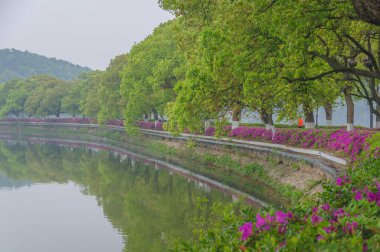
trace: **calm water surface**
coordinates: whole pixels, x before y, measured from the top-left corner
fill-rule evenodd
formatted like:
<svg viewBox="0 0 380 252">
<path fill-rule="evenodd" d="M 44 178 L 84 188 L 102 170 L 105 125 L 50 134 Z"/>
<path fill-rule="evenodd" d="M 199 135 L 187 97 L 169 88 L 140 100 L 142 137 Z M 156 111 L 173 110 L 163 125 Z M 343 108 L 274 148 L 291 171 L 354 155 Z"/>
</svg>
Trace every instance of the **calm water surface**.
<svg viewBox="0 0 380 252">
<path fill-rule="evenodd" d="M 197 203 L 199 198 L 207 198 L 210 206 L 212 202 L 231 202 L 231 197 L 200 183 L 195 182 L 164 169 L 158 169 L 150 164 L 127 156 L 121 156 L 111 151 L 81 146 L 71 147 L 59 145 L 9 141 L 0 141 L 0 252 L 77 252 L 89 251 L 93 252 L 146 251 L 166 251 L 169 241 L 173 238 L 192 238 L 192 221 L 199 213 Z"/>
</svg>

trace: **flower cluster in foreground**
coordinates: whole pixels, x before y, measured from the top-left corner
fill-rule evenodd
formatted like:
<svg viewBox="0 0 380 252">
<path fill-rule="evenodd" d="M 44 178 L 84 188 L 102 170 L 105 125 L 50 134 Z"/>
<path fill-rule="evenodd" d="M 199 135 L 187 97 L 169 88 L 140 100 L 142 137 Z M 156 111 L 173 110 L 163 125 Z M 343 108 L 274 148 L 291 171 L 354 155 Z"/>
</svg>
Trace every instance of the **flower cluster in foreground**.
<svg viewBox="0 0 380 252">
<path fill-rule="evenodd" d="M 276 250 L 282 249 L 293 252 L 295 241 L 303 241 L 303 248 L 311 251 L 318 247 L 330 250 L 336 246 L 336 249 L 341 250 L 346 246 L 346 250 L 351 251 L 365 251 L 376 246 L 380 246 L 379 242 L 380 224 L 378 217 L 380 212 L 380 183 L 376 180 L 363 187 L 359 188 L 363 181 L 358 178 L 352 178 L 345 176 L 337 178 L 334 185 L 330 185 L 326 192 L 322 195 L 322 199 L 331 199 L 331 203 L 326 201 L 322 204 L 295 212 L 289 212 L 277 211 L 273 214 L 269 211 L 265 211 L 257 213 L 255 219 L 251 222 L 246 222 L 239 229 L 243 243 L 242 250 L 255 249 L 259 249 L 263 241 L 264 243 L 269 235 L 276 244 Z"/>
<path fill-rule="evenodd" d="M 291 252 L 296 251 L 380 251 L 380 159 L 368 159 L 355 164 L 355 168 L 349 169 L 346 174 L 324 184 L 322 193 L 318 194 L 317 197 L 306 198 L 289 208 L 277 209 L 270 207 L 258 210 L 247 207 L 241 207 L 234 205 L 216 208 L 212 214 L 217 216 L 207 223 L 203 223 L 196 240 L 179 246 L 175 251 L 287 251 Z"/>
</svg>

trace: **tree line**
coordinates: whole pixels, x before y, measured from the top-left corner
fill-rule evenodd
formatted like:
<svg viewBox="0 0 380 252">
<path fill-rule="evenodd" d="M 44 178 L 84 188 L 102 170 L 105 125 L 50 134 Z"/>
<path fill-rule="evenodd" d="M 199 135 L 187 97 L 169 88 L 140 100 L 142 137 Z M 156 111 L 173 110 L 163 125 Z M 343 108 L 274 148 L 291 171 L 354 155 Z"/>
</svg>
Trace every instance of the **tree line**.
<svg viewBox="0 0 380 252">
<path fill-rule="evenodd" d="M 357 3 L 361 1 L 337 0 L 321 1 L 265 0 L 159 0 L 160 6 L 176 15 L 174 19 L 156 28 L 152 35 L 134 46 L 127 54 L 116 57 L 106 70 L 84 74 L 77 80 L 63 84 L 57 80 L 43 88 L 44 96 L 38 91 L 32 93 L 34 80 L 48 77 L 33 77 L 27 80 L 7 82 L 3 85 L 0 99 L 1 115 L 23 111 L 30 115 L 44 115 L 64 111 L 72 114 L 98 118 L 99 122 L 119 118 L 124 119 L 127 129 L 133 129 L 137 121 L 150 116 L 156 120 L 163 116 L 168 119 L 167 128 L 172 131 L 181 131 L 185 129 L 196 131 L 204 127 L 204 122 L 209 120 L 222 121 L 228 116 L 237 124 L 243 111 L 256 111 L 267 126 L 273 125 L 273 115 L 285 120 L 293 120 L 300 116 L 304 116 L 307 127 L 314 127 L 314 111 L 320 107 L 325 107 L 327 124 L 331 125 L 333 107 L 340 98 L 347 104 L 347 128 L 352 131 L 354 122 L 354 99 L 366 99 L 372 112 L 377 117 L 377 127 L 380 127 L 380 96 L 379 91 L 380 69 L 380 29 L 375 12 L 368 12 L 370 1 L 363 5 Z M 53 101 L 60 99 L 60 110 L 54 109 Z M 50 110 L 44 108 L 49 103 Z M 13 89 L 6 86 L 20 88 Z"/>
</svg>

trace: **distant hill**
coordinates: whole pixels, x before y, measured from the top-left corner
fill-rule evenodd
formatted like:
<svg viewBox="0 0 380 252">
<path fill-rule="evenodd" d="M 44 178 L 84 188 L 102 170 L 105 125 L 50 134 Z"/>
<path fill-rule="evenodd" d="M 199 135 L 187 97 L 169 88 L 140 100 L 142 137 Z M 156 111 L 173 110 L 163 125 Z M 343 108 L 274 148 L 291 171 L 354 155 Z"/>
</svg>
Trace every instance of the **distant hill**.
<svg viewBox="0 0 380 252">
<path fill-rule="evenodd" d="M 36 54 L 25 51 L 25 52 L 14 49 L 0 49 L 0 82 L 4 82 L 16 78 L 26 78 L 35 75 L 39 75 L 43 74 L 48 75 L 64 80 L 71 80 L 76 78 L 82 73 L 91 71 L 90 68 L 72 64 L 72 63 L 62 60 L 58 60 L 54 58 L 49 58 Z"/>
</svg>

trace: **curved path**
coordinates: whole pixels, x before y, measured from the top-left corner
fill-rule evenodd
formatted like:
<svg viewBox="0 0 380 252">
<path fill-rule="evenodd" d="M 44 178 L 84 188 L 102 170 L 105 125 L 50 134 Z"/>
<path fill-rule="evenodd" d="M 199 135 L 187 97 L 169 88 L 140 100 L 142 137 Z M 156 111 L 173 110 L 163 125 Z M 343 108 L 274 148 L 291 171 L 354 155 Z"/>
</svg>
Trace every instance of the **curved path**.
<svg viewBox="0 0 380 252">
<path fill-rule="evenodd" d="M 285 145 L 243 140 L 231 138 L 221 138 L 189 134 L 182 134 L 179 136 L 174 136 L 169 132 L 145 129 L 141 129 L 141 132 L 146 135 L 171 139 L 186 141 L 190 139 L 197 142 L 205 144 L 219 145 L 234 146 L 240 148 L 249 149 L 255 151 L 272 153 L 272 154 L 277 155 L 298 161 L 304 161 L 316 167 L 328 175 L 335 178 L 341 169 L 348 165 L 347 160 L 319 151 L 307 149 L 291 147 Z M 93 124 L 54 123 L 41 122 L 37 123 L 27 122 L 0 122 L 0 125 L 17 125 L 40 126 L 57 126 L 64 127 L 87 128 L 99 128 L 114 131 L 120 131 L 125 132 L 125 127 Z"/>
</svg>

